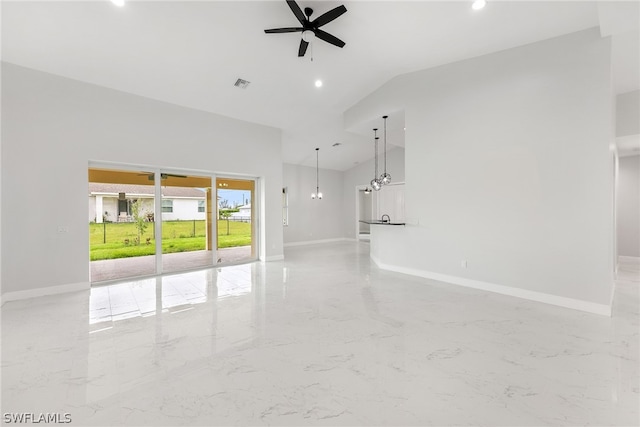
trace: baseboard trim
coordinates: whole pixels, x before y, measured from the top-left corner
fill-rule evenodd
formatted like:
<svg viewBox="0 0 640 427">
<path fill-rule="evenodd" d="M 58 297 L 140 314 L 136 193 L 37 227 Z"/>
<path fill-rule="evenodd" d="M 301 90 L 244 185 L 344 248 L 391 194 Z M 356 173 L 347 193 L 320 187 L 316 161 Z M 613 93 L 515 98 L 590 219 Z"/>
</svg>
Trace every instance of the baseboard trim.
<svg viewBox="0 0 640 427">
<path fill-rule="evenodd" d="M 627 263 L 640 264 L 640 257 L 626 256 L 618 256 L 618 262 L 623 262 Z"/>
<path fill-rule="evenodd" d="M 354 240 L 355 239 L 341 238 L 333 238 L 331 239 L 327 239 L 308 241 L 294 242 L 286 243 L 285 242 L 284 247 L 289 247 L 300 246 L 320 244 L 329 243 L 341 242 Z"/>
<path fill-rule="evenodd" d="M 2 294 L 2 304 L 7 302 L 39 297 L 44 296 L 54 295 L 72 292 L 90 290 L 90 282 L 81 282 L 77 283 L 63 285 L 19 291 L 9 292 Z"/>
<path fill-rule="evenodd" d="M 371 258 L 380 269 L 426 278 L 457 285 L 486 291 L 528 300 L 544 303 L 577 310 L 604 316 L 611 317 L 612 312 L 611 305 L 600 304 L 549 294 L 521 289 L 482 281 L 444 274 L 381 263 L 377 258 L 372 256 Z"/>
<path fill-rule="evenodd" d="M 284 255 L 275 255 L 273 256 L 269 256 L 265 258 L 265 262 L 277 261 L 284 260 Z"/>
</svg>

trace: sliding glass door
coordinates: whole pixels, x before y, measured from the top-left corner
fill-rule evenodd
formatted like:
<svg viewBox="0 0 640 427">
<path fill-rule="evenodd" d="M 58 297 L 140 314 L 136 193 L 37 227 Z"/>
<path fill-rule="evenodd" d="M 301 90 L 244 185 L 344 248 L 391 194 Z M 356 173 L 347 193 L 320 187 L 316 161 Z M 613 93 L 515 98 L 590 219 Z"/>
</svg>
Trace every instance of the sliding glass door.
<svg viewBox="0 0 640 427">
<path fill-rule="evenodd" d="M 255 179 L 244 179 L 217 177 L 216 184 L 218 206 L 217 215 L 217 263 L 222 264 L 234 264 L 257 259 L 257 232 L 255 186 Z"/>
<path fill-rule="evenodd" d="M 128 277 L 150 275 L 156 273 L 155 240 L 153 221 L 155 201 L 155 183 L 154 172 L 90 168 L 88 172 L 89 186 L 90 281 L 94 282 L 114 280 Z"/>
<path fill-rule="evenodd" d="M 162 248 L 162 272 L 173 272 L 211 266 L 215 263 L 214 241 L 212 232 L 213 228 L 212 220 L 215 214 L 215 206 L 213 202 L 212 181 L 211 177 L 170 173 L 161 173 L 161 194 Z"/>
<path fill-rule="evenodd" d="M 257 216 L 255 189 L 257 180 L 219 177 L 158 169 L 150 171 L 123 168 L 119 169 L 89 167 L 90 282 L 101 282 L 209 267 L 219 264 L 236 264 L 257 259 Z"/>
</svg>

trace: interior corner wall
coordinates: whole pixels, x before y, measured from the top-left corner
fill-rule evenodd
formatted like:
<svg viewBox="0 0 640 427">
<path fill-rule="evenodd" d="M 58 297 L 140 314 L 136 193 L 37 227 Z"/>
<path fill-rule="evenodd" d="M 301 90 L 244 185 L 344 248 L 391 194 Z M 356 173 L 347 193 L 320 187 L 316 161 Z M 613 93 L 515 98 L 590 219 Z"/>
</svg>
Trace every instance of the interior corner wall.
<svg viewBox="0 0 640 427">
<path fill-rule="evenodd" d="M 374 160 L 373 158 L 344 172 L 343 191 L 344 198 L 343 203 L 343 213 L 341 217 L 343 220 L 343 228 L 345 231 L 345 236 L 350 239 L 356 239 L 356 195 L 355 190 L 357 186 L 369 185 L 374 175 Z M 387 151 L 387 169 L 392 177 L 392 182 L 405 182 L 405 149 L 400 147 L 396 147 Z M 373 143 L 371 143 L 371 149 L 373 153 Z"/>
<path fill-rule="evenodd" d="M 373 251 L 380 262 L 397 270 L 419 272 L 453 278 L 460 284 L 490 284 L 496 289 L 512 289 L 511 294 L 544 296 L 563 305 L 568 301 L 576 302 L 575 307 L 589 307 L 587 311 L 606 313 L 610 306 L 613 289 L 613 154 L 610 149 L 612 122 L 611 47 L 609 38 L 601 38 L 596 28 L 528 45 L 397 77 L 345 112 L 345 128 L 366 119 L 386 105 L 403 105 L 405 109 L 406 227 L 380 231 L 382 242 Z"/>
<path fill-rule="evenodd" d="M 633 155 L 619 158 L 618 186 L 617 205 L 616 213 L 617 219 L 617 236 L 618 256 L 640 257 L 640 155 Z"/>
<path fill-rule="evenodd" d="M 2 294 L 49 287 L 89 283 L 89 234 L 87 218 L 88 166 L 90 161 L 128 164 L 260 177 L 264 184 L 263 200 L 264 214 L 262 243 L 267 258 L 282 256 L 283 250 L 280 197 L 282 184 L 281 131 L 277 129 L 153 100 L 49 74 L 2 62 L 2 189 Z"/>
<path fill-rule="evenodd" d="M 283 186 L 288 188 L 288 225 L 283 227 L 284 232 L 284 244 L 298 244 L 330 240 L 344 239 L 343 223 L 341 218 L 343 197 L 343 172 L 326 169 L 320 169 L 319 174 L 320 190 L 323 194 L 322 200 L 311 199 L 311 194 L 316 190 L 316 168 L 289 164 L 283 164 Z"/>
</svg>

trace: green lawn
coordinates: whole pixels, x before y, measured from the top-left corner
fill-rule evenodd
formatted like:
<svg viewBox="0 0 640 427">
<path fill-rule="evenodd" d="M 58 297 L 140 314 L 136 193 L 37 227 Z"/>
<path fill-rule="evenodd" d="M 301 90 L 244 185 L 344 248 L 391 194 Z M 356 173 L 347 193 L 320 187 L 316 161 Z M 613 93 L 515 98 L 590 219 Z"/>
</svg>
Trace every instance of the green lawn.
<svg viewBox="0 0 640 427">
<path fill-rule="evenodd" d="M 137 237 L 137 231 L 134 223 L 107 223 L 101 224 L 89 223 L 90 233 L 90 261 L 149 255 L 153 255 L 155 251 L 154 224 L 150 223 L 142 236 L 140 246 L 134 243 Z M 162 246 L 164 254 L 171 253 L 204 250 L 206 245 L 205 220 L 197 221 L 163 221 Z M 222 248 L 251 245 L 251 225 L 247 223 L 229 221 L 229 235 L 227 235 L 227 220 L 218 220 L 218 247 Z"/>
</svg>

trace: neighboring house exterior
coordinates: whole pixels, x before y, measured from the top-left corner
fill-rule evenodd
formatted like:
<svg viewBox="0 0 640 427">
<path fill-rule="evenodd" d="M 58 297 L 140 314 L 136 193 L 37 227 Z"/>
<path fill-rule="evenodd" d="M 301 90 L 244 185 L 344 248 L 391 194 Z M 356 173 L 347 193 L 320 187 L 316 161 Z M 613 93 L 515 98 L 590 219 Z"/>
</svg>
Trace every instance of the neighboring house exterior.
<svg viewBox="0 0 640 427">
<path fill-rule="evenodd" d="M 237 221 L 250 222 L 251 220 L 251 204 L 249 204 L 242 206 L 238 207 L 239 211 L 231 214 L 231 218 L 230 219 Z"/>
<path fill-rule="evenodd" d="M 100 223 L 105 221 L 116 222 L 127 222 L 132 220 L 131 204 L 137 200 L 141 200 L 141 210 L 143 215 L 154 213 L 154 186 L 122 184 L 89 183 L 89 221 Z M 206 192 L 197 188 L 175 187 L 162 187 L 162 220 L 206 220 Z"/>
</svg>

